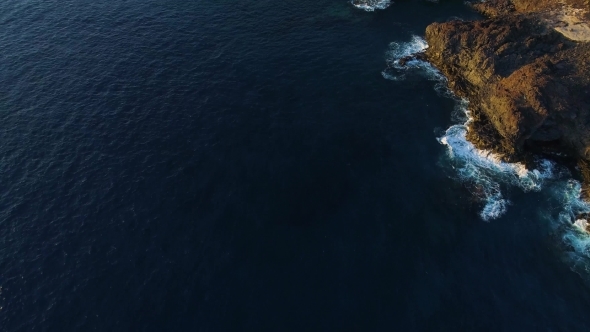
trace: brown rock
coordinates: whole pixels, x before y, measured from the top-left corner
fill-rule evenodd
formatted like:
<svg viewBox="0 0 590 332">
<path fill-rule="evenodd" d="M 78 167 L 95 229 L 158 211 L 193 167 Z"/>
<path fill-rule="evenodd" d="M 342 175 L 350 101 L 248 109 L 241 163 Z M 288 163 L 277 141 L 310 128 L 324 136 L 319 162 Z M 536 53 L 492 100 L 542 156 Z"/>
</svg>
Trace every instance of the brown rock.
<svg viewBox="0 0 590 332">
<path fill-rule="evenodd" d="M 479 2 L 472 5 L 473 8 L 482 14 L 489 17 L 494 17 L 514 12 L 515 8 L 513 4 L 510 0 L 497 0 L 499 1 L 491 2 L 487 1 L 483 2 Z"/>
<path fill-rule="evenodd" d="M 553 153 L 557 151 L 590 161 L 590 43 L 570 41 L 546 23 L 548 17 L 557 6 L 558 2 L 546 0 L 527 1 L 521 0 L 494 0 L 473 6 L 491 18 L 473 22 L 457 21 L 430 24 L 425 32 L 429 47 L 426 52 L 427 59 L 442 71 L 449 80 L 449 87 L 460 96 L 468 98 L 474 119 L 467 137 L 478 147 L 492 149 L 503 154 L 508 159 L 519 159 L 529 151 Z"/>
</svg>

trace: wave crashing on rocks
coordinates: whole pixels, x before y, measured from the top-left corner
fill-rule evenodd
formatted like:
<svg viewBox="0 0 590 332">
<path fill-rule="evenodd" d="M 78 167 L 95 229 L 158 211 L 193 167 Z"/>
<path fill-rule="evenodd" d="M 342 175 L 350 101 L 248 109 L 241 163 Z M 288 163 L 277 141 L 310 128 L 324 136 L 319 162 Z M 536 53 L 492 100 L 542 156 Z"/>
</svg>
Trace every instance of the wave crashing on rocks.
<svg viewBox="0 0 590 332">
<path fill-rule="evenodd" d="M 450 163 L 460 181 L 467 184 L 473 194 L 483 202 L 484 206 L 480 213 L 480 217 L 486 222 L 501 217 L 506 211 L 511 202 L 504 197 L 502 186 L 517 186 L 525 192 L 540 191 L 545 181 L 555 177 L 555 164 L 549 160 L 543 159 L 538 160 L 536 169 L 529 170 L 523 163 L 510 163 L 502 161 L 500 156 L 490 151 L 477 149 L 466 137 L 469 125 L 472 120 L 467 108 L 468 102 L 461 99 L 457 104 L 455 112 L 456 117 L 465 119 L 464 123 L 454 125 L 447 129 L 444 134 L 438 138 L 439 142 L 447 147 L 447 155 Z"/>
<path fill-rule="evenodd" d="M 541 217 L 549 222 L 554 231 L 561 239 L 566 260 L 570 261 L 573 271 L 590 276 L 590 236 L 587 231 L 590 225 L 585 216 L 590 216 L 590 204 L 582 199 L 582 184 L 573 178 L 568 169 L 549 160 L 538 158 L 534 169 L 529 169 L 522 163 L 503 162 L 501 156 L 490 151 L 476 148 L 466 137 L 472 120 L 468 106 L 468 100 L 457 97 L 447 86 L 447 79 L 433 66 L 429 62 L 411 56 L 425 51 L 428 47 L 427 41 L 418 36 L 413 36 L 409 42 L 392 42 L 386 54 L 387 68 L 381 73 L 385 79 L 396 81 L 406 80 L 406 73 L 412 71 L 435 82 L 434 88 L 441 96 L 453 99 L 456 103 L 452 116 L 456 123 L 448 128 L 437 140 L 446 147 L 445 164 L 452 168 L 455 178 L 469 188 L 474 198 L 484 204 L 479 214 L 483 221 L 491 221 L 504 215 L 511 203 L 505 193 L 512 188 L 519 188 L 524 192 L 538 192 L 543 189 L 557 205 L 552 208 L 541 208 L 539 212 Z M 399 60 L 409 58 L 403 66 Z"/>
<path fill-rule="evenodd" d="M 386 79 L 394 81 L 400 81 L 406 79 L 406 72 L 413 71 L 426 76 L 427 79 L 438 82 L 436 89 L 439 93 L 443 93 L 449 90 L 445 88 L 446 84 L 446 78 L 435 68 L 428 62 L 417 59 L 409 59 L 402 64 L 401 60 L 423 52 L 428 48 L 427 42 L 420 36 L 413 35 L 410 41 L 406 42 L 393 42 L 389 44 L 389 49 L 386 53 L 386 58 L 387 68 L 382 71 L 382 76 Z"/>
</svg>

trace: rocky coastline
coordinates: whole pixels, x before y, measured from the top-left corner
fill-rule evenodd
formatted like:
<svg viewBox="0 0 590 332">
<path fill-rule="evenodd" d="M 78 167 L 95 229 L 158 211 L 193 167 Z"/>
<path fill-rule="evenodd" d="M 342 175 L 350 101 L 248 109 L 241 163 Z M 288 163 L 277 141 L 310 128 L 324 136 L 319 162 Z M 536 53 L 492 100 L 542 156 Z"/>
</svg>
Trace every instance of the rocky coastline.
<svg viewBox="0 0 590 332">
<path fill-rule="evenodd" d="M 457 95 L 468 99 L 473 120 L 470 124 L 467 138 L 478 148 L 495 151 L 508 161 L 527 161 L 532 154 L 540 154 L 568 160 L 577 163 L 585 183 L 584 196 L 590 198 L 590 90 L 590 0 L 490 0 L 473 4 L 473 8 L 483 14 L 485 18 L 477 21 L 465 21 L 457 20 L 429 25 L 425 31 L 429 49 L 412 57 L 427 60 L 436 67 L 447 77 L 449 88 Z"/>
</svg>

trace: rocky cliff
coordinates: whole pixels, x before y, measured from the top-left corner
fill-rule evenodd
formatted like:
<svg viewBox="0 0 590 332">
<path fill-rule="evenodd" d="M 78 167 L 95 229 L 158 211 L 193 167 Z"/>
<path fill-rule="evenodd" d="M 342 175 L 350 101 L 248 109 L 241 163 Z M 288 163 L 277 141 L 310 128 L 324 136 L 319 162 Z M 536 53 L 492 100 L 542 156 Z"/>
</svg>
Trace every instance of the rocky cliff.
<svg viewBox="0 0 590 332">
<path fill-rule="evenodd" d="M 488 18 L 478 21 L 454 21 L 431 24 L 426 31 L 426 37 L 429 47 L 423 56 L 440 70 L 449 80 L 449 86 L 457 95 L 468 98 L 474 120 L 471 124 L 468 137 L 476 146 L 500 152 L 509 160 L 520 159 L 529 152 L 568 156 L 590 162 L 590 25 L 590 6 L 587 0 L 556 1 L 552 0 L 490 0 L 473 6 Z"/>
</svg>

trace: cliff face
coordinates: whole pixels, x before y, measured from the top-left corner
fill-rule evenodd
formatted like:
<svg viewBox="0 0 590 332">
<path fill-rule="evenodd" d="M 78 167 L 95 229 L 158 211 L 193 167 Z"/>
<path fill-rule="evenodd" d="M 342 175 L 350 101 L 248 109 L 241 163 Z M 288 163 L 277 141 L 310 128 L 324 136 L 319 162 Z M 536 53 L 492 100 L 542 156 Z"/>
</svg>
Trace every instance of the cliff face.
<svg viewBox="0 0 590 332">
<path fill-rule="evenodd" d="M 457 21 L 431 24 L 426 31 L 426 39 L 429 45 L 425 55 L 428 60 L 442 71 L 449 80 L 449 87 L 458 95 L 469 99 L 474 120 L 470 128 L 468 137 L 476 146 L 501 152 L 508 160 L 521 157 L 524 152 L 559 153 L 590 161 L 590 43 L 583 38 L 587 21 L 584 0 L 570 0 L 576 3 L 563 4 L 550 0 L 525 1 L 521 0 L 492 0 L 473 6 L 489 18 L 484 20 L 471 22 Z M 573 24 L 571 28 L 562 20 L 564 13 L 573 13 L 575 19 L 583 24 Z M 564 33 L 559 29 L 575 31 L 583 31 L 572 38 L 574 32 Z"/>
</svg>

